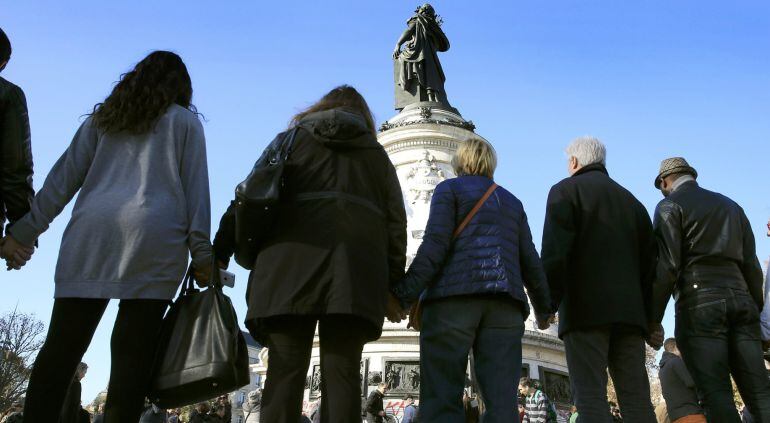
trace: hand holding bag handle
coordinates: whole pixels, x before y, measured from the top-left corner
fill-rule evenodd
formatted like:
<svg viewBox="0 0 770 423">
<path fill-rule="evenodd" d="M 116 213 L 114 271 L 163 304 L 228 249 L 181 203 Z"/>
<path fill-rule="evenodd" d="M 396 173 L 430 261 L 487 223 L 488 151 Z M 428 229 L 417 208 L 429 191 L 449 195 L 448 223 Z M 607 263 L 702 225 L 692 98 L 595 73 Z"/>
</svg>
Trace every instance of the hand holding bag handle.
<svg viewBox="0 0 770 423">
<path fill-rule="evenodd" d="M 452 240 L 453 242 L 459 237 L 481 208 L 498 187 L 498 185 L 493 182 L 492 184 L 481 198 L 475 205 L 466 217 L 454 231 Z M 422 304 L 423 292 L 418 300 L 413 305 L 410 310 L 407 328 L 411 327 L 418 331 L 421 330 L 421 317 L 423 309 Z"/>
</svg>

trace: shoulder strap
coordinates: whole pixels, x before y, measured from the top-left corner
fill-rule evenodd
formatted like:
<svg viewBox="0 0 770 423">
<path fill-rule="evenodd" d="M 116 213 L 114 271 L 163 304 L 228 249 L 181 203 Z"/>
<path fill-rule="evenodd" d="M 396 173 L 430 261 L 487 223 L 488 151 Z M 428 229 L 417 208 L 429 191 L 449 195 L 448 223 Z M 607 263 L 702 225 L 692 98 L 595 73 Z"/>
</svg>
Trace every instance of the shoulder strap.
<svg viewBox="0 0 770 423">
<path fill-rule="evenodd" d="M 459 236 L 488 199 L 498 187 L 497 183 L 493 183 L 474 207 L 466 217 L 456 229 L 453 235 L 453 239 L 459 238 Z"/>
</svg>

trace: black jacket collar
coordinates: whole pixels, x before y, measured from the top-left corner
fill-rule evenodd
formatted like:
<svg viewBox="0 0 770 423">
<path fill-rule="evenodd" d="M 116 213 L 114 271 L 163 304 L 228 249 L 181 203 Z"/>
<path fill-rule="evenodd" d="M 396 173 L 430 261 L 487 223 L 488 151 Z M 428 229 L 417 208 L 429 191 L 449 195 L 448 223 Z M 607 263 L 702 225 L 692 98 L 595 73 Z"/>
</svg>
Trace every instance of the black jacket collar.
<svg viewBox="0 0 770 423">
<path fill-rule="evenodd" d="M 598 171 L 605 174 L 605 175 L 609 176 L 606 168 L 605 165 L 597 163 L 598 164 L 593 164 L 585 166 L 580 169 L 572 175 L 573 177 L 586 173 L 594 171 Z"/>
</svg>

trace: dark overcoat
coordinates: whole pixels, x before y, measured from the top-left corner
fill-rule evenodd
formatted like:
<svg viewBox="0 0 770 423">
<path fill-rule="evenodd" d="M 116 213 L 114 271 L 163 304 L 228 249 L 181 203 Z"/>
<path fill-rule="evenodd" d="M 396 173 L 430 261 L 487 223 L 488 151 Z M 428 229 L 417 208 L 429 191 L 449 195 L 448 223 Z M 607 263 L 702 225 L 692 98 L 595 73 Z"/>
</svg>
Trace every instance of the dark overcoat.
<svg viewBox="0 0 770 423">
<path fill-rule="evenodd" d="M 250 276 L 247 298 L 248 310 L 245 323 L 256 339 L 264 341 L 269 317 L 285 315 L 320 316 L 330 314 L 356 315 L 369 323 L 363 338 L 370 341 L 379 338 L 383 324 L 386 300 L 390 285 L 400 281 L 405 272 L 406 216 L 402 193 L 394 166 L 372 130 L 368 129 L 363 116 L 341 109 L 310 114 L 300 121 L 293 150 L 287 162 L 283 195 L 287 199 L 280 207 L 277 219 L 261 244 L 260 252 Z M 219 260 L 227 260 L 232 255 L 234 230 L 225 215 L 215 242 L 215 250 Z"/>
<path fill-rule="evenodd" d="M 618 324 L 636 327 L 646 333 L 650 321 L 651 287 L 655 269 L 656 245 L 650 217 L 644 206 L 627 190 L 610 178 L 604 165 L 588 165 L 552 187 L 548 197 L 542 244 L 542 258 L 554 306 L 559 312 L 559 334 L 562 338 L 568 331 L 608 326 Z"/>
</svg>

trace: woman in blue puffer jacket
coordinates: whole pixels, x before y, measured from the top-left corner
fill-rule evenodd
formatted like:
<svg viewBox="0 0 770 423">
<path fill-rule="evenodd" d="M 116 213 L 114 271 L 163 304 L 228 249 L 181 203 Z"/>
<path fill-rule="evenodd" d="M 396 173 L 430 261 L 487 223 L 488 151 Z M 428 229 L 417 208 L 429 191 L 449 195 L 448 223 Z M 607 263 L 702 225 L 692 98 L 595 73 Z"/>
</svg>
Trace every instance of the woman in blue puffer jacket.
<svg viewBox="0 0 770 423">
<path fill-rule="evenodd" d="M 480 139 L 470 139 L 459 148 L 451 163 L 458 177 L 440 183 L 435 189 L 423 241 L 403 281 L 391 289 L 405 309 L 420 298 L 422 305 L 420 344 L 421 357 L 420 420 L 429 422 L 450 421 L 464 421 L 462 398 L 469 352 L 473 350 L 476 374 L 486 406 L 485 423 L 519 421 L 516 412 L 517 385 L 520 376 L 522 355 L 521 342 L 529 309 L 525 285 L 533 304 L 541 329 L 546 328 L 552 318 L 550 295 L 538 253 L 534 247 L 528 221 L 521 202 L 507 190 L 494 184 L 493 177 L 496 165 L 496 155 L 491 145 Z M 478 209 L 459 234 L 454 234 L 478 203 Z"/>
</svg>

